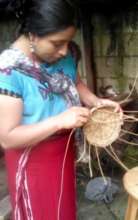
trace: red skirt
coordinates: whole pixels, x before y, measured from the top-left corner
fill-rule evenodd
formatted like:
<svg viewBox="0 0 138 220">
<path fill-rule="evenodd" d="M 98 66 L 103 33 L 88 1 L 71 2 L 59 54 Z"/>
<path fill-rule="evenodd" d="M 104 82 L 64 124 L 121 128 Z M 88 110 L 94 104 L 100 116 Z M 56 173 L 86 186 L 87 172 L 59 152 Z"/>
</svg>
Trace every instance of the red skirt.
<svg viewBox="0 0 138 220">
<path fill-rule="evenodd" d="M 65 152 L 67 145 L 69 134 L 65 134 L 65 135 L 55 138 L 44 141 L 40 143 L 31 150 L 26 166 L 26 170 L 28 189 L 30 200 L 30 204 L 32 211 L 33 216 L 33 220 L 72 220 L 76 220 L 76 190 L 75 167 L 75 151 L 74 142 L 73 138 L 71 139 L 67 153 L 63 172 L 63 161 L 65 156 Z M 16 182 L 16 174 L 18 166 L 19 159 L 22 154 L 22 150 L 6 150 L 5 155 L 8 178 L 9 189 L 13 211 L 15 209 Z M 22 203 L 22 215 L 21 219 L 26 220 L 26 212 L 25 207 Z M 63 173 L 63 177 L 62 196 L 60 202 L 60 209 L 58 209 L 59 203 L 59 198 L 61 194 L 61 183 L 62 171 Z M 58 210 L 60 218 L 58 219 Z M 15 219 L 13 214 L 12 220 Z"/>
</svg>

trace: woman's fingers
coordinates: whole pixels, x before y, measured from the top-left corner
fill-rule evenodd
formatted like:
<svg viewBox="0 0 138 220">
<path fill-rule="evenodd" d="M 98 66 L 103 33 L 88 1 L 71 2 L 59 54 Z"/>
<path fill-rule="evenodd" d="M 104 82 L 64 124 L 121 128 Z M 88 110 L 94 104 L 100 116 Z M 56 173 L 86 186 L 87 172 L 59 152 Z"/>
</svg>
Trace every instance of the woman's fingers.
<svg viewBox="0 0 138 220">
<path fill-rule="evenodd" d="M 90 110 L 86 108 L 82 108 L 80 111 L 80 116 L 89 117 L 90 115 Z"/>
<path fill-rule="evenodd" d="M 61 127 L 65 128 L 69 129 L 67 128 L 79 127 L 86 123 L 90 115 L 90 110 L 84 107 L 79 107 L 73 106 L 75 107 L 72 107 L 66 111 L 60 114 L 59 117 L 60 122 L 61 126 Z"/>
<path fill-rule="evenodd" d="M 115 106 L 115 112 L 122 112 L 123 114 L 123 111 L 120 105 L 119 104 Z"/>
</svg>

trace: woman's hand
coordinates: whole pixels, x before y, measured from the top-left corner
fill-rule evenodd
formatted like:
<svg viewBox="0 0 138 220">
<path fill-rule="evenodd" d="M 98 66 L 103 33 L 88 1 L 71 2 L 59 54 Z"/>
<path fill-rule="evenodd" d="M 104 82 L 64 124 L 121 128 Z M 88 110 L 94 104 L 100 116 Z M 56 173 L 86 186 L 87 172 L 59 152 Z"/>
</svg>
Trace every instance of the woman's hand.
<svg viewBox="0 0 138 220">
<path fill-rule="evenodd" d="M 108 106 L 113 106 L 115 108 L 115 112 L 122 112 L 121 105 L 120 107 L 119 103 L 116 102 L 109 99 L 103 98 L 98 98 L 97 96 L 97 98 L 94 105 L 96 106 L 94 107 Z"/>
<path fill-rule="evenodd" d="M 79 107 L 73 106 L 75 107 L 72 107 L 66 111 L 58 115 L 59 122 L 61 126 L 61 129 L 68 129 L 80 127 L 84 125 L 87 121 L 90 115 L 90 110 L 84 107 Z"/>
</svg>

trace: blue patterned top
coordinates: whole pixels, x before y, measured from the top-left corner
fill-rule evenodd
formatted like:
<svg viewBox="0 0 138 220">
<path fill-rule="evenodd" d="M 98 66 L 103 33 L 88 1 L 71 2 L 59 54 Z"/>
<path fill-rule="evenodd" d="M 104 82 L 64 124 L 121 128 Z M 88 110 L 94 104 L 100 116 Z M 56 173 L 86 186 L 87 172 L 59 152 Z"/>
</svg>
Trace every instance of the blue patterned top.
<svg viewBox="0 0 138 220">
<path fill-rule="evenodd" d="M 76 63 L 74 58 L 70 52 L 69 52 L 67 56 L 54 64 L 50 65 L 44 64 L 34 66 L 34 63 L 24 54 L 20 50 L 12 48 L 9 48 L 3 52 L 0 56 L 0 93 L 14 96 L 23 100 L 23 109 L 22 124 L 30 124 L 35 123 L 47 118 L 58 114 L 64 111 L 69 107 L 68 102 L 69 99 L 65 99 L 65 96 L 61 93 L 52 92 L 52 88 L 47 80 L 40 76 L 44 75 L 53 76 L 58 73 L 65 83 L 64 76 L 68 79 L 72 86 L 71 89 L 71 94 L 76 95 L 75 86 L 76 76 L 77 71 L 76 70 Z M 64 86 L 66 88 L 66 82 Z"/>
</svg>

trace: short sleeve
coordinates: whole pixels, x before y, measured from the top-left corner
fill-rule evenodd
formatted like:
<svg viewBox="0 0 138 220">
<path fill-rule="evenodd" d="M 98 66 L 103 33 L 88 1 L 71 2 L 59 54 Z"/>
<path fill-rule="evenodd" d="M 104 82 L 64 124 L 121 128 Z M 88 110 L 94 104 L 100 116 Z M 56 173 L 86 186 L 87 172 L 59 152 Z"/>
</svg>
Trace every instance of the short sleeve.
<svg viewBox="0 0 138 220">
<path fill-rule="evenodd" d="M 0 94 L 2 94 L 12 96 L 17 98 L 21 98 L 22 97 L 20 85 L 18 78 L 18 72 L 13 70 L 9 71 L 11 72 L 5 73 L 4 71 L 0 71 Z"/>
</svg>

